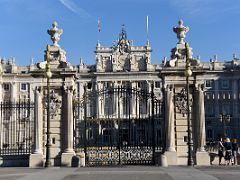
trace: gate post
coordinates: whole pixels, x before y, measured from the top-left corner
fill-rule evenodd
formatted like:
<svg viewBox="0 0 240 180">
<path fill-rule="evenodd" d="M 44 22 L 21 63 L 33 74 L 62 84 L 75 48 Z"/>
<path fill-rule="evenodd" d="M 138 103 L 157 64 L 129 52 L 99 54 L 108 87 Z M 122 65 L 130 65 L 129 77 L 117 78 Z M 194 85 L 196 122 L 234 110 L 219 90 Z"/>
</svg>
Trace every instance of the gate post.
<svg viewBox="0 0 240 180">
<path fill-rule="evenodd" d="M 65 135 L 64 133 L 65 139 L 65 149 L 63 154 L 62 152 L 61 161 L 61 165 L 71 167 L 73 158 L 75 155 L 75 153 L 73 149 L 73 91 L 72 87 L 68 87 L 64 89 L 65 91 L 65 95 L 66 101 L 63 101 L 67 104 L 63 105 L 66 107 L 64 111 L 65 116 L 64 114 L 65 120 L 64 118 L 65 124 L 64 122 L 65 128 L 64 126 L 65 131 Z"/>
<path fill-rule="evenodd" d="M 175 147 L 176 146 L 175 141 L 175 136 L 174 127 L 175 129 L 174 120 L 175 122 L 174 115 L 174 105 L 173 100 L 174 96 L 173 87 L 169 85 L 167 85 L 167 87 L 165 89 L 165 112 L 166 130 L 166 140 L 165 138 L 166 144 L 166 152 L 163 154 L 166 156 L 168 165 L 176 165 L 177 163 L 177 155 Z"/>
<path fill-rule="evenodd" d="M 41 89 L 40 87 L 36 87 L 35 90 L 34 98 L 35 102 L 34 107 L 34 114 L 35 112 L 34 119 L 34 152 L 30 155 L 29 162 L 29 167 L 32 168 L 43 167 L 43 153 L 42 149 L 43 149 L 42 145 L 43 129 L 43 119 L 42 109 L 43 111 L 42 102 L 42 94 Z"/>
<path fill-rule="evenodd" d="M 205 117 L 204 98 L 204 91 L 202 85 L 198 85 L 197 89 L 195 94 L 197 102 L 196 105 L 196 118 L 197 126 L 196 130 L 197 138 L 196 150 L 197 148 L 196 157 L 196 164 L 199 165 L 210 165 L 210 157 L 208 153 L 208 152 L 205 151 L 204 146 L 206 145 L 206 141 L 205 122 Z"/>
</svg>

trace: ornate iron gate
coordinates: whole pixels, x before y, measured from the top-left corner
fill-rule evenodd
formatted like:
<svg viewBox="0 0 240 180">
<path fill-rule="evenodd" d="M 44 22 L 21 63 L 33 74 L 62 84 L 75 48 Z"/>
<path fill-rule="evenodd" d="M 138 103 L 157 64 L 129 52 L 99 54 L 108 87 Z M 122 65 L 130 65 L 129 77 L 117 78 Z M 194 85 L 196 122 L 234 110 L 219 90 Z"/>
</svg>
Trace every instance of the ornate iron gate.
<svg viewBox="0 0 240 180">
<path fill-rule="evenodd" d="M 34 129 L 34 105 L 33 103 L 24 101 L 24 102 L 13 103 L 11 102 L 1 102 L 0 105 L 0 156 L 13 155 L 26 155 L 30 154 L 32 150 Z"/>
<path fill-rule="evenodd" d="M 155 154 L 162 151 L 163 145 L 162 141 L 163 137 L 163 102 L 155 97 L 153 92 L 148 92 L 145 90 L 139 90 L 127 87 L 105 88 L 103 91 L 91 91 L 85 88 L 83 98 L 75 102 L 75 131 L 75 152 L 85 152 L 86 160 L 86 164 L 89 166 L 95 165 L 140 164 L 154 164 L 155 159 Z"/>
</svg>

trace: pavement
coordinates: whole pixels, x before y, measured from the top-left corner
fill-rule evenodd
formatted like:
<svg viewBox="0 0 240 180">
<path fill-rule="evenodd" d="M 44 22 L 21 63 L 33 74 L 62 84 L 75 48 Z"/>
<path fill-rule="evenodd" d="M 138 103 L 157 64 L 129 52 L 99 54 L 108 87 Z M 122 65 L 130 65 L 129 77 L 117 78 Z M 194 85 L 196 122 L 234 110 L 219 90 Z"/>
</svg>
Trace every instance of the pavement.
<svg viewBox="0 0 240 180">
<path fill-rule="evenodd" d="M 199 167 L 174 166 L 170 167 L 144 166 L 125 166 L 121 167 L 105 167 L 83 168 L 65 168 L 55 167 L 44 169 L 15 168 L 0 168 L 0 180 L 240 180 L 240 166 L 221 166 Z"/>
</svg>

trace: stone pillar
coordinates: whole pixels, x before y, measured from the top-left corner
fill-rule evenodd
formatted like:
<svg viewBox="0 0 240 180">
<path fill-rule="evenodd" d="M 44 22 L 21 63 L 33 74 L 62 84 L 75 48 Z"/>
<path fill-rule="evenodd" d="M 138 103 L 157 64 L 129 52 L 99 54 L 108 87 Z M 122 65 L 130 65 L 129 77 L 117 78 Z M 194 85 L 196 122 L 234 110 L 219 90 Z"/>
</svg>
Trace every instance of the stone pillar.
<svg viewBox="0 0 240 180">
<path fill-rule="evenodd" d="M 65 104 L 66 109 L 64 111 L 64 117 L 65 124 L 64 122 L 65 128 L 65 140 L 64 145 L 65 143 L 65 149 L 63 154 L 62 152 L 61 161 L 61 165 L 71 167 L 72 165 L 72 160 L 75 155 L 75 153 L 73 149 L 73 103 L 73 91 L 72 87 L 67 87 L 65 91 L 65 95 L 66 101 L 65 100 L 66 106 Z"/>
<path fill-rule="evenodd" d="M 114 81 L 113 84 L 114 91 L 113 100 L 114 98 L 113 103 L 113 114 L 114 118 L 118 118 L 118 96 L 119 94 L 118 89 L 119 91 L 118 85 L 116 81 Z"/>
<path fill-rule="evenodd" d="M 42 96 L 42 92 L 41 88 L 37 87 L 36 88 L 34 94 L 34 100 L 35 98 L 34 104 L 35 102 L 35 107 L 34 112 L 35 110 L 34 123 L 34 150 L 33 154 L 30 155 L 29 163 L 29 167 L 32 168 L 43 167 L 43 146 L 42 148 L 43 142 L 43 113 Z"/>
<path fill-rule="evenodd" d="M 11 84 L 11 97 L 10 98 L 11 102 L 16 102 L 17 98 L 16 84 L 17 83 L 13 82 Z"/>
<path fill-rule="evenodd" d="M 196 164 L 199 165 L 210 165 L 210 157 L 207 152 L 206 153 L 204 147 L 206 144 L 206 138 L 205 121 L 205 117 L 204 98 L 204 94 L 203 87 L 200 85 L 199 85 L 196 92 L 196 101 L 197 99 L 196 108 L 196 120 L 197 124 L 196 131 L 197 138 L 196 149 L 197 149 L 196 156 Z"/>
<path fill-rule="evenodd" d="M 9 125 L 12 126 L 10 131 L 10 129 L 9 130 L 10 132 L 8 133 L 11 134 L 12 137 L 10 143 L 12 144 L 16 144 L 17 139 L 16 135 L 17 137 L 16 131 L 17 119 L 16 121 L 17 116 L 16 118 L 17 114 L 16 113 L 12 113 L 10 116 L 10 118 Z M 15 104 L 17 100 L 17 89 L 16 85 L 18 85 L 14 82 L 12 82 L 11 85 L 11 94 L 10 99 L 11 103 Z M 25 142 L 26 143 L 25 141 L 24 146 L 26 146 Z M 26 133 L 26 131 L 23 132 Z M 24 136 L 25 138 L 25 133 Z"/>
<path fill-rule="evenodd" d="M 98 93 L 98 97 L 96 98 L 98 98 L 97 103 L 97 117 L 101 118 L 103 115 L 103 95 L 100 95 L 100 93 Z M 102 90 L 103 86 L 102 88 L 102 83 L 100 82 L 99 81 L 97 86 L 98 86 L 97 92 L 98 90 L 98 92 Z"/>
<path fill-rule="evenodd" d="M 174 106 L 173 97 L 174 93 L 173 91 L 173 87 L 172 87 L 168 85 L 166 89 L 165 90 L 165 110 L 166 128 L 166 152 L 164 153 L 166 156 L 168 165 L 177 165 L 177 155 L 175 147 L 176 146 L 175 141 L 175 125 L 174 120 L 175 122 L 174 115 Z"/>
<path fill-rule="evenodd" d="M 175 143 L 174 124 L 174 112 L 173 95 L 173 89 L 168 87 L 166 91 L 166 98 L 165 102 L 166 106 L 166 113 L 165 111 L 166 117 L 166 150 L 169 151 L 176 151 L 175 148 Z"/>
<path fill-rule="evenodd" d="M 138 117 L 136 115 L 136 108 L 137 110 L 136 105 L 136 94 L 137 96 L 135 89 L 136 91 L 137 85 L 136 87 L 136 82 L 132 82 L 132 95 L 131 104 L 132 112 L 131 110 L 132 117 L 136 117 L 134 118 Z"/>
</svg>

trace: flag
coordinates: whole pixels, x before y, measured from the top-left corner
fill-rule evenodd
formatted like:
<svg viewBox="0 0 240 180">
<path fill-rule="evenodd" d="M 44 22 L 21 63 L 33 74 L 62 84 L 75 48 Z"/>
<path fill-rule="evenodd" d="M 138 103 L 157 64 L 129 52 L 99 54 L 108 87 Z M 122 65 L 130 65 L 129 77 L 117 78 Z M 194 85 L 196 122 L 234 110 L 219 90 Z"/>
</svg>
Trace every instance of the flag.
<svg viewBox="0 0 240 180">
<path fill-rule="evenodd" d="M 98 17 L 98 31 L 99 33 L 101 29 L 100 28 L 100 17 Z"/>
</svg>

